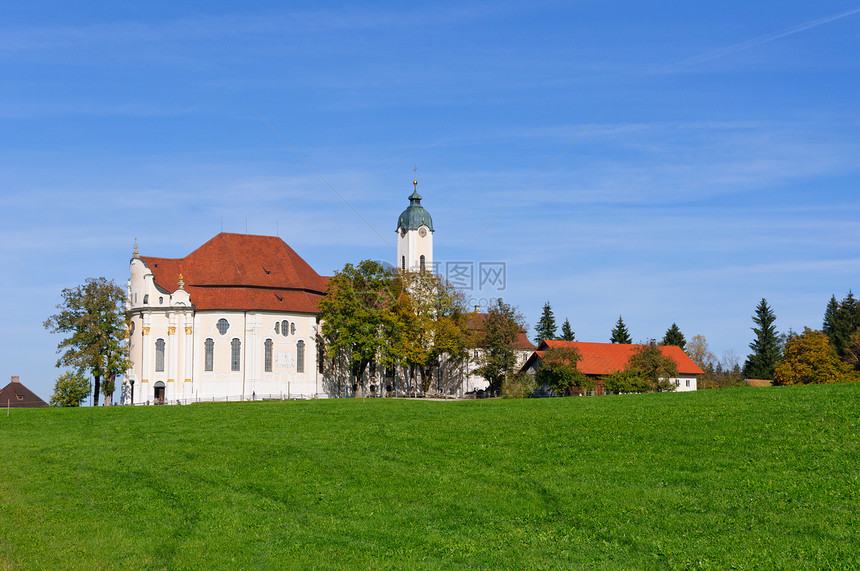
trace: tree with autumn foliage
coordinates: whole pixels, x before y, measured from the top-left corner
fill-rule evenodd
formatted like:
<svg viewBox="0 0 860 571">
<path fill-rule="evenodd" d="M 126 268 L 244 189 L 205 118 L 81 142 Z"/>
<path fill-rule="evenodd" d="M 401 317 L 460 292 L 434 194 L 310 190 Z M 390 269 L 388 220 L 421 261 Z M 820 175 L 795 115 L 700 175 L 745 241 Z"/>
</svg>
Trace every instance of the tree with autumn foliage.
<svg viewBox="0 0 860 571">
<path fill-rule="evenodd" d="M 87 371 L 94 379 L 93 404 L 98 406 L 100 393 L 105 396 L 105 405 L 115 389 L 115 378 L 131 367 L 125 338 L 129 322 L 125 314 L 126 292 L 114 282 L 103 277 L 86 279 L 84 284 L 76 287 L 63 289 L 61 293 L 63 301 L 55 307 L 60 311 L 43 322 L 44 327 L 53 333 L 70 334 L 59 343 L 57 352 L 62 354 L 56 363 L 56 367 L 71 367 L 79 371 Z"/>
<path fill-rule="evenodd" d="M 791 337 L 786 343 L 782 360 L 776 365 L 774 373 L 774 384 L 779 385 L 814 384 L 824 383 L 857 382 L 860 378 L 850 365 L 840 360 L 827 335 L 820 331 L 805 328 L 802 334 Z"/>
<path fill-rule="evenodd" d="M 464 361 L 468 341 L 463 298 L 450 284 L 429 272 L 399 272 L 383 268 L 378 262 L 364 260 L 357 265 L 347 264 L 329 281 L 327 294 L 320 302 L 320 340 L 325 348 L 325 355 L 331 365 L 339 394 L 344 394 L 342 382 L 346 376 L 356 388 L 364 391 L 365 372 L 378 364 L 390 371 L 400 367 L 408 371 L 417 371 L 422 391 L 426 392 L 436 371 L 445 364 L 452 369 Z"/>
<path fill-rule="evenodd" d="M 459 366 L 467 355 L 468 339 L 464 296 L 448 282 L 429 272 L 398 272 L 398 299 L 394 306 L 397 335 L 393 335 L 388 342 L 395 344 L 390 350 L 407 366 L 413 366 L 418 370 L 421 380 L 422 391 L 426 393 L 437 370 L 444 366 L 448 371 Z"/>
</svg>

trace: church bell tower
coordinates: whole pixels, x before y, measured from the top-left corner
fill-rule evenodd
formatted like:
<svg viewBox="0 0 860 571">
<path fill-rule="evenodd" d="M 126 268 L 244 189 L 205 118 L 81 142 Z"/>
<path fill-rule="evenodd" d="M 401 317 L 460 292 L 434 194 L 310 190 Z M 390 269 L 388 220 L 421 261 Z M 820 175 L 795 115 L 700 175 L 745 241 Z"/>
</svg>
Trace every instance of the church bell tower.
<svg viewBox="0 0 860 571">
<path fill-rule="evenodd" d="M 417 191 L 417 179 L 413 181 L 414 191 L 409 197 L 410 204 L 399 216 L 396 230 L 397 236 L 397 268 L 402 271 L 433 271 L 433 235 L 434 231 L 431 215 L 421 205 L 421 197 Z"/>
</svg>

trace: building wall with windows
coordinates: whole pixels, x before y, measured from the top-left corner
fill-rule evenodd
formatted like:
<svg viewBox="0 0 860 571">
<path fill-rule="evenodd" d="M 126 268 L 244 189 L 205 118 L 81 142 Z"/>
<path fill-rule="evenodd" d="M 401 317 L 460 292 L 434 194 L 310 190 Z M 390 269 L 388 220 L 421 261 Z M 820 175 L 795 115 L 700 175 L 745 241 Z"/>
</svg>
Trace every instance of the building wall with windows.
<svg viewBox="0 0 860 571">
<path fill-rule="evenodd" d="M 278 237 L 220 234 L 186 257 L 179 259 L 141 257 L 136 249 L 130 264 L 127 310 L 131 323 L 128 334 L 132 365 L 122 386 L 122 401 L 126 403 L 181 402 L 322 396 L 317 371 L 317 302 L 322 296 L 328 279 L 319 275 Z"/>
</svg>

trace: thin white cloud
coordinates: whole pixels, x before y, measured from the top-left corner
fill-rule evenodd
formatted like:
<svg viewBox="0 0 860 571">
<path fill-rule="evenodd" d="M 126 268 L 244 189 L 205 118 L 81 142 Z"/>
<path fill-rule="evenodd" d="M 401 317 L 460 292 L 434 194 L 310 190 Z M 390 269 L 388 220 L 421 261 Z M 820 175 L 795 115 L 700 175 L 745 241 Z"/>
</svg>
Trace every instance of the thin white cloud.
<svg viewBox="0 0 860 571">
<path fill-rule="evenodd" d="M 751 39 L 675 62 L 658 69 L 657 72 L 677 71 L 687 68 L 691 68 L 706 62 L 718 59 L 793 35 L 860 13 L 860 7 L 806 22 L 777 31 L 761 35 Z"/>
</svg>

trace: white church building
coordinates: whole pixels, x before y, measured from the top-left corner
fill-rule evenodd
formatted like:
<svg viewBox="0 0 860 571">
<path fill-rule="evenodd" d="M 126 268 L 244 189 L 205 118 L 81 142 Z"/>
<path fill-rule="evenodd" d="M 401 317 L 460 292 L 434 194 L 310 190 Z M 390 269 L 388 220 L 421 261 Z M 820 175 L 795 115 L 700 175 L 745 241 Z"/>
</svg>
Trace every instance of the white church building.
<svg viewBox="0 0 860 571">
<path fill-rule="evenodd" d="M 131 261 L 126 310 L 131 322 L 128 338 L 132 368 L 127 372 L 122 388 L 122 402 L 129 404 L 167 403 L 275 398 L 313 398 L 333 395 L 327 384 L 317 346 L 318 318 L 317 302 L 323 297 L 328 282 L 279 237 L 220 233 L 182 259 L 141 256 L 136 245 Z M 409 205 L 399 216 L 397 227 L 397 257 L 400 268 L 414 271 L 433 268 L 433 223 L 429 213 L 421 206 L 416 181 Z M 385 379 L 380 378 L 379 387 L 385 386 Z"/>
</svg>

